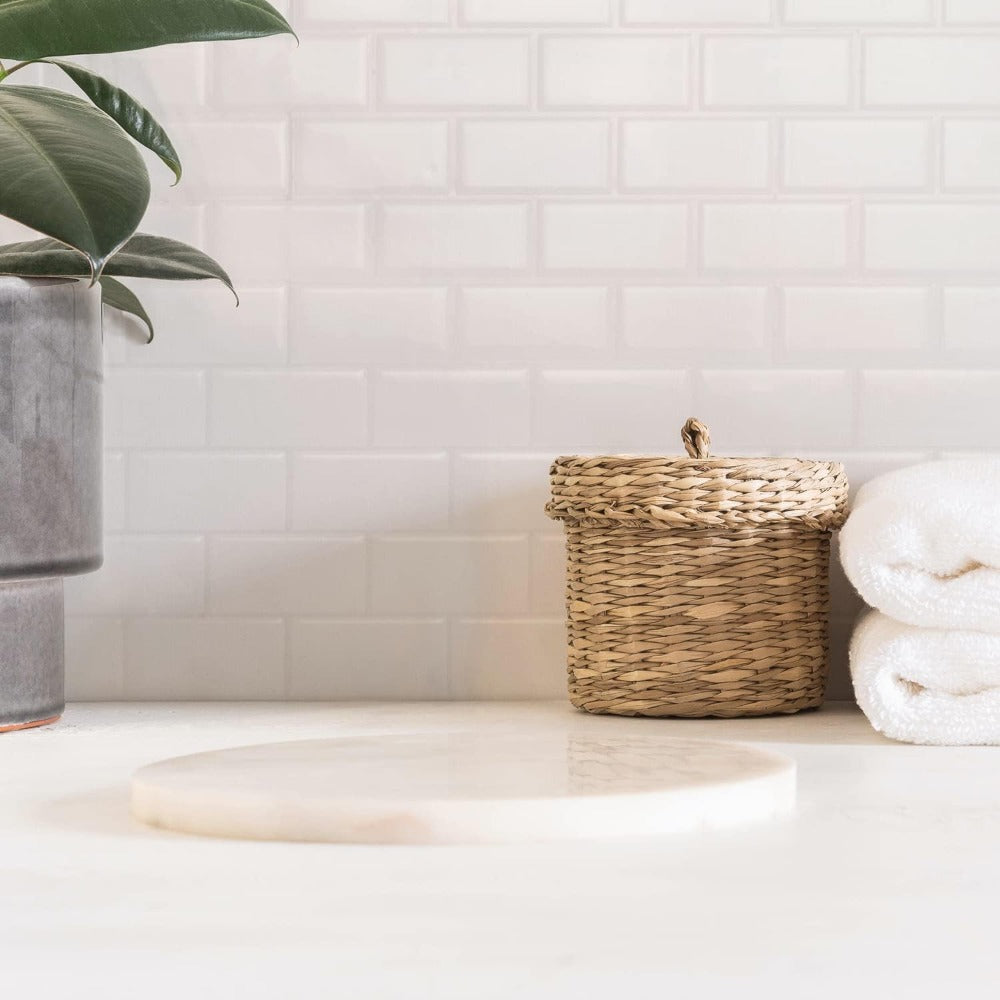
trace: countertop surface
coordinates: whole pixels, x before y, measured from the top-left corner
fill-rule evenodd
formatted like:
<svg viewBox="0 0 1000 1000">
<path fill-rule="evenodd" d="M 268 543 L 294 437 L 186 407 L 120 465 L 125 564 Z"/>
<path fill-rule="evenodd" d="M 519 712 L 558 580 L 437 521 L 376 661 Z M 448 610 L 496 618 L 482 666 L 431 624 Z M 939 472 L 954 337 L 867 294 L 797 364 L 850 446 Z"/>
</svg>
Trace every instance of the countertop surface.
<svg viewBox="0 0 1000 1000">
<path fill-rule="evenodd" d="M 441 998 L 738 997 L 930 997 L 961 988 L 964 997 L 995 997 L 997 990 L 995 915 L 1000 892 L 1000 749 L 912 747 L 881 739 L 855 708 L 833 707 L 800 716 L 731 721 L 630 720 L 583 715 L 560 703 L 342 704 L 72 704 L 58 726 L 0 736 L 0 980 L 9 996 L 96 998 Z M 782 751 L 798 761 L 799 807 L 792 819 L 736 830 L 662 837 L 512 846 L 392 847 L 224 841 L 146 829 L 128 816 L 128 779 L 134 768 L 169 756 L 259 742 L 345 735 L 472 731 L 660 734 L 738 741 Z"/>
</svg>

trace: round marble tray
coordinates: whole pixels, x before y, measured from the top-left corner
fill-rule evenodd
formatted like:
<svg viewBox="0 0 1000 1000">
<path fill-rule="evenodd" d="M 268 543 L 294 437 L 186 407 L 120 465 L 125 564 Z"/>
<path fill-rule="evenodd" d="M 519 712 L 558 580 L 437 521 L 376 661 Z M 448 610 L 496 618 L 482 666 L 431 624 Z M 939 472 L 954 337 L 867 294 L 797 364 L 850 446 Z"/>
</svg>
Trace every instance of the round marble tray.
<svg viewBox="0 0 1000 1000">
<path fill-rule="evenodd" d="M 139 769 L 132 778 L 132 813 L 141 822 L 177 831 L 238 839 L 395 844 L 507 842 L 665 834 L 760 821 L 790 812 L 795 800 L 795 764 L 785 756 L 735 744 L 651 736 L 600 736 L 459 732 L 312 740 L 241 747 L 165 760 Z"/>
</svg>

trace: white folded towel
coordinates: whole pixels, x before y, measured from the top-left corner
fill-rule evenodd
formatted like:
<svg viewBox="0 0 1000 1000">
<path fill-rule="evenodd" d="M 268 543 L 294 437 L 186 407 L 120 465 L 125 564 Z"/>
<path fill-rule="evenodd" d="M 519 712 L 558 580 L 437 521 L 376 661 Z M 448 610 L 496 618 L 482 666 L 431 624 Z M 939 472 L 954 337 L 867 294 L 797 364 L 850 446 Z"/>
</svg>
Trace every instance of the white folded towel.
<svg viewBox="0 0 1000 1000">
<path fill-rule="evenodd" d="M 929 462 L 890 472 L 867 483 L 859 491 L 840 539 L 841 559 L 846 575 L 867 603 L 902 622 L 926 627 L 1000 632 L 1000 463 L 980 460 Z"/>
<path fill-rule="evenodd" d="M 903 624 L 875 611 L 870 611 L 860 620 L 852 638 L 850 656 L 851 674 L 858 703 L 876 730 L 889 737 L 906 742 L 941 745 L 965 745 L 1000 744 L 1000 634 L 922 628 Z"/>
</svg>

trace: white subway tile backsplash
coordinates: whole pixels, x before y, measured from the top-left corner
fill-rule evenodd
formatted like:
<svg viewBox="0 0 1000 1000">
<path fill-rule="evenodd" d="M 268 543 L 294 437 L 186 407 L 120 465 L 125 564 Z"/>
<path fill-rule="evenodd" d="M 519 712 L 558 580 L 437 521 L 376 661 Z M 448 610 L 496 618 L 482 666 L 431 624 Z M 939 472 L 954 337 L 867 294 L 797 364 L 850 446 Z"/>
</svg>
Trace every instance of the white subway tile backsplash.
<svg viewBox="0 0 1000 1000">
<path fill-rule="evenodd" d="M 914 189 L 927 185 L 930 168 L 930 139 L 928 122 L 886 119 L 789 120 L 785 125 L 784 142 L 784 179 L 787 187 L 816 189 L 859 188 Z"/>
<path fill-rule="evenodd" d="M 606 372 L 545 371 L 540 374 L 536 387 L 535 420 L 532 440 L 534 445 L 553 449 L 554 453 L 577 451 L 611 452 L 662 451 L 666 431 L 675 421 L 674 414 L 689 410 L 691 398 L 685 373 L 634 371 Z"/>
<path fill-rule="evenodd" d="M 528 609 L 527 581 L 530 567 L 528 538 L 520 536 L 489 536 L 436 538 L 397 536 L 374 538 L 370 544 L 372 610 L 375 615 L 418 615 L 465 614 L 499 616 L 524 615 Z"/>
<path fill-rule="evenodd" d="M 397 619 L 371 619 L 363 621 L 334 621 L 318 619 L 294 619 L 291 624 L 290 677 L 289 696 L 294 699 L 351 700 L 421 700 L 446 698 L 449 694 L 447 664 L 448 658 L 446 622 L 442 619 L 401 620 Z"/>
<path fill-rule="evenodd" d="M 850 63 L 850 43 L 846 37 L 775 36 L 706 37 L 703 50 L 704 72 L 703 92 L 706 107 L 844 107 L 850 99 L 851 86 Z"/>
<path fill-rule="evenodd" d="M 275 44 L 276 39 L 240 45 L 222 45 L 212 49 L 214 102 L 227 109 L 260 108 L 285 109 L 289 107 L 360 107 L 366 102 L 367 64 L 367 48 L 364 36 L 328 38 L 303 33 L 298 46 L 292 52 L 289 44 Z"/>
<path fill-rule="evenodd" d="M 768 203 L 720 203 L 705 205 L 703 220 L 703 264 L 708 269 L 783 270 L 815 269 L 824 270 L 843 268 L 847 262 L 848 232 L 848 209 L 842 204 Z"/>
<path fill-rule="evenodd" d="M 448 341 L 447 291 L 443 288 L 334 288 L 315 286 L 293 291 L 290 356 L 293 363 L 303 365 L 389 363 L 432 360 L 444 356 Z"/>
<path fill-rule="evenodd" d="M 104 406 L 104 438 L 106 446 L 114 448 L 143 447 L 186 447 L 203 445 L 206 440 L 206 380 L 203 372 L 184 370 L 170 371 L 153 369 L 111 368 L 105 373 Z"/>
<path fill-rule="evenodd" d="M 460 125 L 462 156 L 461 182 L 469 189 L 516 189 L 603 190 L 607 188 L 610 176 L 609 148 L 610 128 L 608 122 L 581 120 L 473 120 Z"/>
<path fill-rule="evenodd" d="M 711 426 L 716 454 L 739 452 L 788 454 L 800 451 L 845 448 L 852 442 L 852 419 L 854 411 L 851 385 L 846 373 L 839 371 L 798 371 L 769 369 L 756 371 L 709 371 L 703 373 L 698 405 L 702 418 Z"/>
<path fill-rule="evenodd" d="M 901 37 L 872 37 L 865 41 L 865 81 L 864 98 L 867 104 L 900 107 L 970 105 L 1000 105 L 1000 37 L 905 36 Z"/>
<path fill-rule="evenodd" d="M 384 207 L 382 221 L 382 263 L 386 268 L 413 270 L 440 269 L 521 269 L 527 262 L 528 216 L 526 206 L 519 204 L 461 204 L 389 205 Z"/>
<path fill-rule="evenodd" d="M 509 447 L 527 444 L 528 437 L 529 406 L 527 375 L 522 372 L 489 372 L 442 371 L 438 372 L 385 372 L 374 385 L 374 440 L 377 445 L 395 447 Z"/>
<path fill-rule="evenodd" d="M 448 126 L 446 121 L 340 121 L 336 122 L 304 120 L 296 124 L 293 133 L 293 174 L 296 191 L 305 196 L 320 196 L 347 191 L 441 191 L 447 186 L 448 154 Z"/>
<path fill-rule="evenodd" d="M 609 329 L 608 294 L 605 288 L 577 287 L 463 288 L 460 299 L 458 327 L 467 345 L 478 348 L 503 348 L 523 350 L 561 348 L 569 350 L 595 350 L 607 345 Z"/>
<path fill-rule="evenodd" d="M 930 311 L 927 289 L 900 287 L 795 287 L 784 291 L 784 338 L 787 349 L 793 353 L 854 353 L 857 357 L 866 352 L 890 351 L 911 352 L 925 348 L 928 342 Z"/>
<path fill-rule="evenodd" d="M 970 420 L 961 418 L 963 414 L 991 412 L 1000 396 L 1000 371 L 926 371 L 876 371 L 863 373 L 859 417 L 859 443 L 865 448 L 898 448 L 921 449 L 954 447 L 958 441 L 963 449 L 997 448 L 996 423 L 991 420 Z M 956 421 L 961 427 L 956 435 Z"/>
<path fill-rule="evenodd" d="M 544 205 L 542 211 L 542 264 L 551 269 L 655 270 L 683 268 L 687 264 L 688 246 L 688 209 L 684 204 L 624 203 L 603 204 L 587 203 L 570 204 L 556 203 Z"/>
<path fill-rule="evenodd" d="M 277 447 L 288 446 L 310 448 L 360 446 L 365 443 L 367 432 L 367 391 L 364 372 L 233 371 L 216 372 L 213 376 L 209 420 L 212 444 L 231 447 Z"/>
<path fill-rule="evenodd" d="M 208 605 L 214 615 L 293 615 L 312 616 L 335 615 L 361 615 L 365 612 L 367 577 L 365 547 L 360 537 L 306 537 L 286 535 L 224 536 L 211 539 L 208 561 Z"/>
<path fill-rule="evenodd" d="M 464 23 L 479 25 L 530 24 L 605 24 L 609 22 L 612 0 L 460 0 L 460 9 Z"/>
<path fill-rule="evenodd" d="M 284 626 L 281 619 L 136 618 L 128 623 L 125 634 L 126 670 L 125 697 L 139 700 L 214 700 L 231 698 L 230 692 L 239 689 L 241 700 L 279 699 L 285 695 L 285 643 Z"/>
<path fill-rule="evenodd" d="M 513 107 L 526 106 L 529 98 L 529 41 L 526 37 L 504 36 L 426 37 L 409 36 L 384 38 L 381 50 L 381 98 L 389 107 L 475 107 L 482 106 Z"/>
<path fill-rule="evenodd" d="M 566 684 L 565 652 L 566 646 L 565 628 L 562 621 L 516 620 L 463 620 L 456 621 L 451 634 L 450 653 L 454 695 L 459 698 L 473 700 L 542 698 L 558 698 L 564 695 Z"/>
<path fill-rule="evenodd" d="M 942 143 L 944 187 L 951 189 L 995 189 L 1000 187 L 1000 123 L 993 120 L 953 120 L 944 122 Z"/>
<path fill-rule="evenodd" d="M 371 454 L 341 455 L 306 453 L 296 455 L 292 466 L 291 525 L 295 531 L 405 531 L 446 529 L 449 521 L 449 479 L 448 456 L 443 453 Z"/>
<path fill-rule="evenodd" d="M 761 189 L 767 185 L 769 170 L 769 127 L 765 120 L 737 120 L 733 121 L 673 119 L 669 120 L 633 120 L 624 122 L 622 136 L 622 174 L 624 187 L 632 189 Z"/>
<path fill-rule="evenodd" d="M 646 107 L 681 106 L 689 99 L 688 78 L 689 41 L 685 37 L 665 36 L 585 36 L 542 38 L 540 56 L 542 65 L 541 90 L 543 104 L 554 107 Z"/>
<path fill-rule="evenodd" d="M 622 293 L 623 318 L 622 324 L 625 347 L 683 354 L 700 360 L 709 351 L 722 350 L 736 352 L 761 351 L 767 343 L 770 325 L 767 289 L 762 287 L 726 286 L 654 287 L 626 287 Z"/>
<path fill-rule="evenodd" d="M 876 204 L 867 206 L 865 213 L 865 237 L 864 254 L 866 266 L 874 270 L 904 269 L 925 271 L 944 270 L 994 271 L 1000 264 L 1000 206 L 989 204 Z"/>
<path fill-rule="evenodd" d="M 246 454 L 213 454 L 205 452 L 137 452 L 130 457 L 128 473 L 129 529 L 135 531 L 271 531 L 284 529 L 286 513 L 286 463 L 283 454 L 262 453 Z"/>
<path fill-rule="evenodd" d="M 550 461 L 560 451 L 678 453 L 677 427 L 693 412 L 711 425 L 717 454 L 788 453 L 845 460 L 852 481 L 935 455 L 998 450 L 993 414 L 1000 376 L 1000 126 L 1000 4 L 986 0 L 280 0 L 302 43 L 286 37 L 80 58 L 142 100 L 172 134 L 186 171 L 179 188 L 151 154 L 152 205 L 142 227 L 204 248 L 233 275 L 241 306 L 218 283 L 127 280 L 150 310 L 158 335 L 147 348 L 137 321 L 106 313 L 106 567 L 66 583 L 68 689 L 72 697 L 400 698 L 564 696 L 564 551 L 561 526 L 544 515 Z M 839 642 L 830 691 L 850 695 L 843 642 L 858 601 L 835 568 L 832 607 Z M 26 69 L 24 82 L 65 83 L 52 67 Z M 34 233 L 0 219 L 3 239 L 31 239 Z"/>
<path fill-rule="evenodd" d="M 790 24 L 925 24 L 933 18 L 933 0 L 784 0 L 784 20 Z"/>
<path fill-rule="evenodd" d="M 943 311 L 944 345 L 949 350 L 974 350 L 982 352 L 995 351 L 998 346 L 998 332 L 1000 328 L 1000 287 L 955 287 L 943 289 Z"/>
<path fill-rule="evenodd" d="M 686 25 L 765 24 L 771 21 L 771 0 L 623 0 L 623 20 L 626 25 Z"/>
</svg>

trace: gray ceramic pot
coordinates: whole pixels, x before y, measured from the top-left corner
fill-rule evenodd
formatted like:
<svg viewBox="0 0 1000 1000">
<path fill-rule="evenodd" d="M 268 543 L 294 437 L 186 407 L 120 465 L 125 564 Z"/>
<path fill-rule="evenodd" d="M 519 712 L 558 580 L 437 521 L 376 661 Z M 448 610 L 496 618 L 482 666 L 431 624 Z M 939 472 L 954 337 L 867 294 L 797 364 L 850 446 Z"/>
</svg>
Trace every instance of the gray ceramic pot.
<svg viewBox="0 0 1000 1000">
<path fill-rule="evenodd" d="M 47 721 L 63 711 L 62 576 L 96 569 L 102 562 L 102 459 L 101 404 L 102 367 L 100 293 L 83 282 L 0 277 L 0 728 Z"/>
</svg>

